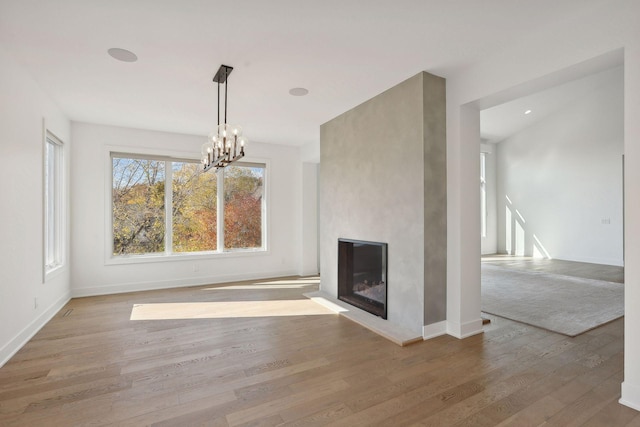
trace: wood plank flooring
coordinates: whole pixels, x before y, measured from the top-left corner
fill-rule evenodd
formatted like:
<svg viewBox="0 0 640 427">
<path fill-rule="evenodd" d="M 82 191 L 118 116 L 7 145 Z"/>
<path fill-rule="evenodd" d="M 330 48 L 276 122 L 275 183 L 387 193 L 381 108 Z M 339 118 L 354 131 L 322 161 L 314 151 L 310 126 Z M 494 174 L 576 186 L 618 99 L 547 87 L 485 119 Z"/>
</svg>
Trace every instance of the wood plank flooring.
<svg viewBox="0 0 640 427">
<path fill-rule="evenodd" d="M 640 425 L 640 413 L 617 403 L 623 376 L 623 320 L 618 320 L 579 336 L 570 338 L 493 316 L 484 333 L 462 340 L 444 336 L 403 348 L 342 317 L 315 307 L 289 316 L 286 302 L 309 301 L 301 295 L 317 289 L 317 279 L 291 278 L 74 299 L 0 370 L 0 426 L 270 426 L 274 425 L 303 426 L 333 425 L 340 426 L 538 426 L 625 426 Z M 233 310 L 226 316 L 206 310 L 238 302 L 281 301 L 262 313 L 253 303 L 251 316 Z M 131 320 L 135 308 L 144 307 L 145 317 L 153 312 L 152 320 Z M 188 307 L 181 315 L 180 306 Z"/>
</svg>

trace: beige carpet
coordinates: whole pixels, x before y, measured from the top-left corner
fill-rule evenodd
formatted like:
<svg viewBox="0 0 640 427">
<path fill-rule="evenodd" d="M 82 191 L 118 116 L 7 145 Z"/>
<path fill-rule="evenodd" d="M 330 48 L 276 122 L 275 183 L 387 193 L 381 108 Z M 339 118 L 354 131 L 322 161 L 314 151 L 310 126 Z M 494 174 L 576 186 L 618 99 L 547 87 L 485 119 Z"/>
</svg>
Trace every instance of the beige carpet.
<svg viewBox="0 0 640 427">
<path fill-rule="evenodd" d="M 580 278 L 536 271 L 512 270 L 488 264 L 482 264 L 482 311 L 573 337 L 623 316 L 624 312 L 624 284 Z"/>
</svg>

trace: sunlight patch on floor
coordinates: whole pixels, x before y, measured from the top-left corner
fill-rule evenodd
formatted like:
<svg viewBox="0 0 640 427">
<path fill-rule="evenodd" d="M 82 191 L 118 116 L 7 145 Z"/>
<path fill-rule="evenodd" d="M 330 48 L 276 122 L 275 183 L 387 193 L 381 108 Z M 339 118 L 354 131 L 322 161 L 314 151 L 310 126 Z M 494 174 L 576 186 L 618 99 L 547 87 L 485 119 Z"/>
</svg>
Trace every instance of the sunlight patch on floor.
<svg viewBox="0 0 640 427">
<path fill-rule="evenodd" d="M 239 301 L 205 302 L 163 303 L 135 304 L 132 309 L 130 320 L 165 320 L 198 319 L 235 318 L 260 317 L 301 316 L 316 315 L 335 315 L 335 312 L 311 300 L 275 300 L 271 301 Z"/>
</svg>

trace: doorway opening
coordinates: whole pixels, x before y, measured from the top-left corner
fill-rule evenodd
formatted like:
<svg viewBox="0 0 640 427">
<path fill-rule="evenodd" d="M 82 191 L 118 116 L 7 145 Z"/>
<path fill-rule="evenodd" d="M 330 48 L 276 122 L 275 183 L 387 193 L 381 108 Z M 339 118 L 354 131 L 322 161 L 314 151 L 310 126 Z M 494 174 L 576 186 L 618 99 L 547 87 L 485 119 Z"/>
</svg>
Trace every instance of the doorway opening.
<svg viewBox="0 0 640 427">
<path fill-rule="evenodd" d="M 624 146 L 623 111 L 624 106 L 623 67 L 617 62 L 595 72 L 480 111 L 481 145 L 480 152 L 481 268 L 482 311 L 563 333 L 561 327 L 574 317 L 591 317 L 601 324 L 624 315 L 623 289 L 624 276 L 623 183 L 622 158 Z M 591 304 L 592 296 L 600 290 L 612 298 L 600 297 L 600 304 Z M 570 330 L 567 335 L 592 328 L 587 324 Z M 565 305 L 554 304 L 563 299 Z M 518 300 L 526 301 L 518 308 Z"/>
</svg>

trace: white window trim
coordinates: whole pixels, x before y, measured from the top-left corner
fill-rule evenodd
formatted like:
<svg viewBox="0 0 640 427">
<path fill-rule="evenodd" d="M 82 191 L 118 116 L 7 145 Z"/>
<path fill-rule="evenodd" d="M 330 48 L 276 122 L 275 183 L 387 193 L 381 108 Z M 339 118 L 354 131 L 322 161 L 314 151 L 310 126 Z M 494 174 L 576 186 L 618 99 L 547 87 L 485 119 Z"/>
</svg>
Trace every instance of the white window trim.
<svg viewBox="0 0 640 427">
<path fill-rule="evenodd" d="M 169 245 L 165 245 L 165 252 L 154 254 L 113 255 L 113 234 L 112 191 L 113 180 L 112 165 L 112 156 L 126 156 L 173 161 L 192 161 L 196 163 L 200 162 L 199 158 L 194 157 L 194 152 L 189 152 L 126 147 L 109 145 L 104 147 L 105 169 L 105 234 L 104 257 L 106 265 L 138 264 L 159 262 L 241 257 L 266 256 L 271 254 L 268 242 L 269 229 L 267 225 L 269 221 L 270 204 L 268 197 L 270 185 L 269 173 L 270 167 L 270 159 L 246 157 L 238 164 L 253 163 L 265 165 L 263 189 L 262 220 L 262 248 L 222 251 L 224 240 L 218 240 L 218 250 L 212 251 L 181 253 L 172 253 Z M 171 198 L 169 186 L 165 185 L 165 204 Z M 224 208 L 222 203 L 218 203 L 218 216 Z M 165 171 L 165 183 L 171 176 L 171 172 Z M 208 173 L 217 173 L 221 175 L 221 171 L 216 172 L 211 171 Z M 217 180 L 219 187 L 222 180 Z M 165 224 L 172 219 L 165 219 Z"/>
<path fill-rule="evenodd" d="M 481 151 L 480 156 L 480 182 L 481 198 L 480 202 L 481 210 L 481 237 L 486 239 L 487 235 L 488 219 L 487 196 L 486 173 L 486 159 L 487 153 Z"/>
<path fill-rule="evenodd" d="M 43 224 L 42 228 L 43 232 L 42 260 L 43 272 L 43 282 L 47 282 L 61 273 L 66 266 L 66 202 L 65 160 L 64 145 L 63 141 L 47 128 L 45 123 L 43 126 L 43 150 L 42 165 L 43 175 L 42 179 L 43 197 Z M 48 214 L 47 208 L 48 202 L 47 179 L 47 155 L 49 144 L 53 144 L 56 146 L 55 153 L 55 158 L 56 166 L 54 183 L 56 187 L 54 196 L 55 210 L 54 227 L 55 233 L 54 250 L 56 253 L 57 263 L 53 265 L 47 265 L 46 261 L 48 257 L 49 243 L 49 237 Z"/>
<path fill-rule="evenodd" d="M 218 199 L 218 203 L 221 199 L 222 202 L 216 204 L 217 210 L 216 217 L 217 215 L 217 223 L 222 225 L 222 230 L 224 230 L 224 223 L 225 225 L 224 216 L 224 196 Z M 219 170 L 213 172 L 217 174 L 217 194 L 224 194 L 224 180 L 223 171 Z M 220 233 L 216 233 L 217 238 L 217 242 L 216 246 L 219 250 L 215 252 L 225 253 L 219 248 L 224 248 L 225 241 L 224 240 L 224 232 Z"/>
</svg>

